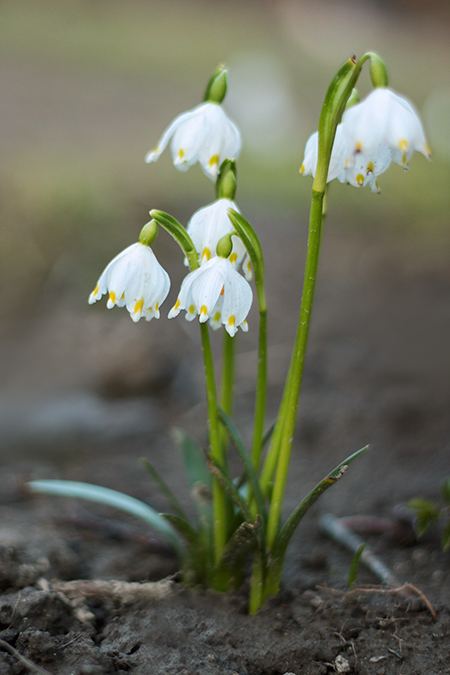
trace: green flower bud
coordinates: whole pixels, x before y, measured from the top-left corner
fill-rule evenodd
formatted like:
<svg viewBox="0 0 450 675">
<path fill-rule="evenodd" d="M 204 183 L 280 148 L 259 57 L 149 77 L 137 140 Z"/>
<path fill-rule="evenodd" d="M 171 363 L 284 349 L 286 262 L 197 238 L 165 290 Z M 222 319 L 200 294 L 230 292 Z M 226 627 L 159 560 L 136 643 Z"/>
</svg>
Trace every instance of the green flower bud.
<svg viewBox="0 0 450 675">
<path fill-rule="evenodd" d="M 234 199 L 237 185 L 236 176 L 236 164 L 235 160 L 225 159 L 221 164 L 219 173 L 216 184 L 216 195 L 218 200 L 224 198 L 233 201 Z"/>
<path fill-rule="evenodd" d="M 204 100 L 220 104 L 224 100 L 227 90 L 227 70 L 223 65 L 219 65 L 209 82 L 206 90 Z"/>
<path fill-rule="evenodd" d="M 228 233 L 222 237 L 219 241 L 217 245 L 216 252 L 218 256 L 224 258 L 228 258 L 232 251 L 233 246 L 232 239 L 232 233 Z"/>
<path fill-rule="evenodd" d="M 372 83 L 374 87 L 384 87 L 388 86 L 388 78 L 387 69 L 385 64 L 383 60 L 375 53 L 370 53 L 370 75 Z"/>
<path fill-rule="evenodd" d="M 139 243 L 148 246 L 152 244 L 156 237 L 158 233 L 158 223 L 153 219 L 143 227 L 140 233 L 139 238 Z"/>
<path fill-rule="evenodd" d="M 352 92 L 346 104 L 345 108 L 346 110 L 360 102 L 360 98 L 356 88 L 353 88 Z"/>
</svg>

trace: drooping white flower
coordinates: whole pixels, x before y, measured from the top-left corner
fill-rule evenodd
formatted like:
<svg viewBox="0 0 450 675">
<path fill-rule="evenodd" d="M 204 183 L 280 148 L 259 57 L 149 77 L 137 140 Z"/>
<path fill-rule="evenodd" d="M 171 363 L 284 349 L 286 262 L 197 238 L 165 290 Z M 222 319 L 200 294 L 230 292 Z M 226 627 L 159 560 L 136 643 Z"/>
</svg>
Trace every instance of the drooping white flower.
<svg viewBox="0 0 450 675">
<path fill-rule="evenodd" d="M 343 183 L 348 183 L 355 187 L 363 187 L 368 184 L 373 192 L 378 193 L 379 190 L 376 178 L 385 171 L 386 171 L 391 162 L 391 152 L 385 144 L 380 144 L 372 155 L 368 155 L 363 152 L 357 153 L 356 155 L 347 157 L 344 170 L 337 176 L 338 180 Z"/>
<path fill-rule="evenodd" d="M 240 152 L 241 146 L 240 134 L 236 126 L 227 116 L 220 104 L 208 101 L 176 117 L 164 132 L 156 148 L 149 152 L 144 160 L 148 163 L 157 161 L 171 140 L 171 153 L 175 167 L 181 171 L 185 171 L 191 166 L 199 162 L 205 174 L 213 180 L 217 178 L 219 167 L 225 158 L 237 158 Z"/>
<path fill-rule="evenodd" d="M 100 277 L 94 290 L 89 297 L 89 304 L 92 304 L 101 298 L 104 294 L 109 293 L 107 306 L 110 310 L 114 305 L 121 307 L 126 306 L 132 319 L 136 322 L 143 316 L 149 321 L 160 316 L 159 308 L 166 298 L 170 288 L 170 280 L 168 274 L 159 263 L 150 247 L 140 243 L 135 243 L 124 250 L 109 263 Z"/>
<path fill-rule="evenodd" d="M 426 141 L 425 134 L 418 114 L 410 102 L 387 87 L 376 87 L 364 100 L 345 111 L 342 121 L 342 126 L 345 138 L 348 145 L 348 152 L 352 154 L 363 153 L 368 157 L 373 157 L 376 153 L 379 146 L 385 144 L 392 152 L 392 160 L 405 168 L 415 150 L 430 158 L 431 153 Z"/>
<path fill-rule="evenodd" d="M 342 171 L 345 165 L 347 146 L 342 131 L 342 126 L 340 123 L 337 127 L 331 155 L 327 179 L 327 183 L 336 178 Z M 318 133 L 316 130 L 309 138 L 306 144 L 305 149 L 303 162 L 299 172 L 303 175 L 310 175 L 314 178 L 316 173 L 318 157 Z"/>
<path fill-rule="evenodd" d="M 186 310 L 186 320 L 191 321 L 198 315 L 201 323 L 209 320 L 212 328 L 217 329 L 223 324 L 230 336 L 234 336 L 239 326 L 244 331 L 248 330 L 246 319 L 252 303 L 252 290 L 249 284 L 236 270 L 228 259 L 217 256 L 212 258 L 205 264 L 188 274 L 183 281 L 178 298 L 174 306 L 170 311 L 168 317 L 172 318 L 178 315 L 181 310 Z"/>
<path fill-rule="evenodd" d="M 234 201 L 224 198 L 217 200 L 211 204 L 196 211 L 188 222 L 187 230 L 193 242 L 199 257 L 199 264 L 203 265 L 216 255 L 216 251 L 217 245 L 220 239 L 227 234 L 233 232 L 233 228 L 226 209 L 232 208 L 240 213 L 238 208 Z M 232 264 L 237 267 L 242 263 L 246 278 L 248 277 L 248 267 L 246 257 L 246 250 L 242 242 L 238 236 L 232 236 L 233 247 L 229 259 Z"/>
</svg>

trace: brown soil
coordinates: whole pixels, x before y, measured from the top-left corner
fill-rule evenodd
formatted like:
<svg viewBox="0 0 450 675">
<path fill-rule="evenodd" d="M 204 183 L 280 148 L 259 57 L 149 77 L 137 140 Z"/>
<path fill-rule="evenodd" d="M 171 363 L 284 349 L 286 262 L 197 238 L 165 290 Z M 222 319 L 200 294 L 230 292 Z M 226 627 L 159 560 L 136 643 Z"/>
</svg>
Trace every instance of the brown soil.
<svg viewBox="0 0 450 675">
<path fill-rule="evenodd" d="M 288 555 L 282 592 L 253 617 L 246 615 L 247 590 L 224 596 L 198 588 L 187 590 L 178 582 L 176 559 L 142 524 L 95 505 L 27 494 L 23 484 L 30 478 L 59 477 L 98 483 L 126 492 L 162 509 L 167 508 L 137 462 L 141 455 L 148 455 L 186 505 L 190 502 L 181 464 L 169 432 L 174 423 L 205 439 L 200 362 L 192 332 L 183 320 L 135 326 L 119 311 L 107 313 L 104 307 L 58 309 L 42 312 L 25 339 L 9 339 L 12 371 L 18 362 L 37 371 L 50 368 L 72 374 L 68 380 L 91 411 L 93 395 L 111 421 L 123 415 L 123 425 L 83 424 L 83 415 L 64 417 L 75 401 L 60 394 L 61 412 L 57 429 L 39 419 L 26 433 L 17 427 L 3 446 L 0 482 L 0 638 L 18 651 L 10 654 L 0 641 L 0 675 L 42 671 L 62 675 L 97 675 L 113 673 L 198 675 L 315 675 L 342 672 L 376 675 L 431 675 L 450 672 L 450 575 L 448 554 L 440 551 L 438 526 L 419 542 L 408 546 L 386 534 L 363 537 L 400 580 L 410 582 L 426 595 L 435 612 L 390 592 L 360 565 L 354 593 L 345 593 L 351 555 L 318 532 L 320 514 L 388 516 L 397 504 L 418 495 L 438 500 L 439 481 L 449 473 L 450 330 L 448 242 L 337 230 L 330 220 L 325 233 L 319 287 L 301 402 L 301 410 L 286 501 L 286 513 L 311 486 L 344 457 L 369 442 L 372 447 L 314 507 L 297 532 Z M 293 333 L 302 266 L 297 251 L 304 250 L 305 230 L 279 221 L 276 229 L 263 223 L 260 227 L 268 265 L 271 359 L 269 417 L 274 415 L 288 358 L 288 343 Z M 82 593 L 78 603 L 52 581 L 91 580 L 155 581 L 170 576 L 164 597 L 145 599 L 100 590 Z M 245 438 L 249 438 L 252 392 L 247 380 L 254 369 L 255 330 L 240 338 L 236 420 Z M 257 326 L 257 315 L 251 315 L 251 330 Z M 376 592 L 357 590 L 375 584 Z M 264 219 L 252 214 L 254 225 Z"/>
</svg>

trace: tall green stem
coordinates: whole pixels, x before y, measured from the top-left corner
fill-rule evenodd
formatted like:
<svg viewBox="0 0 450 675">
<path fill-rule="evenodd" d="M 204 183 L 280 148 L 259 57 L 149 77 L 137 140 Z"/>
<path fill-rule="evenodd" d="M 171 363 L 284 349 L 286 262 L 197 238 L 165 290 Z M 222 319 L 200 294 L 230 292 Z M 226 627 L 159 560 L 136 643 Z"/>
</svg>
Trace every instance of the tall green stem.
<svg viewBox="0 0 450 675">
<path fill-rule="evenodd" d="M 223 448 L 221 441 L 217 411 L 217 399 L 213 360 L 208 327 L 206 323 L 202 323 L 200 326 L 204 363 L 210 440 L 211 457 L 223 466 L 224 458 Z M 214 560 L 216 564 L 220 561 L 227 541 L 227 537 L 228 529 L 226 516 L 227 512 L 227 497 L 224 489 L 217 480 L 213 476 L 213 498 L 214 538 Z"/>
<path fill-rule="evenodd" d="M 259 469 L 262 447 L 262 441 L 264 432 L 267 380 L 267 311 L 265 305 L 260 308 L 259 334 L 258 351 L 258 362 L 256 392 L 254 423 L 253 436 L 251 457 L 256 473 Z"/>
<path fill-rule="evenodd" d="M 275 539 L 278 531 L 282 502 L 287 476 L 293 439 L 308 336 L 318 267 L 322 231 L 324 188 L 320 191 L 313 189 L 312 194 L 307 255 L 299 321 L 289 373 L 284 424 L 281 433 L 278 463 L 271 502 L 267 536 L 267 542 L 269 550 Z"/>
<path fill-rule="evenodd" d="M 232 416 L 234 387 L 235 361 L 235 343 L 236 337 L 231 337 L 224 329 L 223 334 L 223 354 L 221 380 L 220 399 L 220 404 L 225 413 L 230 417 Z M 224 436 L 226 439 L 226 434 L 224 431 Z"/>
</svg>

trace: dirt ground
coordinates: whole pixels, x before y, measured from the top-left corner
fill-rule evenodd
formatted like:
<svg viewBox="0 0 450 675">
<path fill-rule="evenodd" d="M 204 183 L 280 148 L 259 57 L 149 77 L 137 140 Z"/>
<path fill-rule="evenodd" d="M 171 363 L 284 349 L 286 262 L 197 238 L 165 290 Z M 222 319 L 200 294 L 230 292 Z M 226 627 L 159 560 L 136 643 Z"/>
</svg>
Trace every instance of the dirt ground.
<svg viewBox="0 0 450 675">
<path fill-rule="evenodd" d="M 93 482 L 126 492 L 164 510 L 166 505 L 138 463 L 147 454 L 187 506 L 189 501 L 182 465 L 169 431 L 175 424 L 205 440 L 205 412 L 196 329 L 181 319 L 135 326 L 121 310 L 55 305 L 4 341 L 10 372 L 35 383 L 35 399 L 21 402 L 18 424 L 13 409 L 5 418 L 0 487 L 0 675 L 34 672 L 64 675 L 100 675 L 109 673 L 200 675 L 316 675 L 336 672 L 375 675 L 431 675 L 450 672 L 450 574 L 448 554 L 440 550 L 438 526 L 419 542 L 407 544 L 387 534 L 361 536 L 402 583 L 409 582 L 425 594 L 436 616 L 423 604 L 386 591 L 377 578 L 360 565 L 353 594 L 345 591 L 352 555 L 319 532 L 320 514 L 390 517 L 395 506 L 417 495 L 437 500 L 440 480 L 450 473 L 449 444 L 450 359 L 448 349 L 450 333 L 448 238 L 353 230 L 329 221 L 325 232 L 317 298 L 286 502 L 286 514 L 313 484 L 348 454 L 369 442 L 372 450 L 353 465 L 339 484 L 323 496 L 303 521 L 289 550 L 281 595 L 267 603 L 255 618 L 246 616 L 247 588 L 228 596 L 180 585 L 174 555 L 138 522 L 95 505 L 27 494 L 24 483 L 31 478 L 63 478 Z M 250 218 L 261 234 L 268 267 L 271 359 L 268 419 L 274 416 L 288 359 L 288 345 L 297 319 L 293 308 L 299 295 L 306 228 L 256 213 Z M 250 435 L 253 394 L 249 379 L 255 368 L 256 313 L 251 314 L 249 335 L 239 335 L 236 423 L 246 438 Z M 113 586 L 70 590 L 60 585 L 75 580 L 154 581 L 170 579 L 149 589 L 153 597 L 135 597 L 130 590 L 114 595 Z M 40 372 L 63 374 L 66 379 L 57 396 L 38 386 Z M 169 248 L 161 254 L 170 270 L 173 251 Z"/>
</svg>

